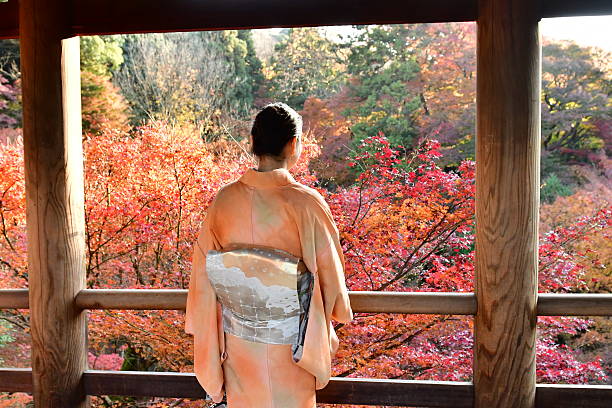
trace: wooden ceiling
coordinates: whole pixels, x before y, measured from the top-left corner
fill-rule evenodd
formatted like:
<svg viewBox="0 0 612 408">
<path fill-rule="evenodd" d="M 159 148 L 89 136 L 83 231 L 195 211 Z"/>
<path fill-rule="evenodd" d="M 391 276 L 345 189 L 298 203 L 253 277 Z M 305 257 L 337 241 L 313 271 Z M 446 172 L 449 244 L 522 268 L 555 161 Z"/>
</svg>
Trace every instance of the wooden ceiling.
<svg viewBox="0 0 612 408">
<path fill-rule="evenodd" d="M 286 0 L 129 0 L 119 1 L 97 0 L 66 0 L 66 11 L 70 16 L 71 26 L 67 35 L 84 35 L 228 29 L 364 24 L 420 23 L 437 22 L 472 21 L 477 19 L 477 0 L 310 0 L 306 1 Z M 612 14 L 612 0 L 540 0 L 540 17 L 552 17 Z M 0 38 L 18 38 L 19 0 L 10 0 L 6 3 L 0 3 Z"/>
</svg>

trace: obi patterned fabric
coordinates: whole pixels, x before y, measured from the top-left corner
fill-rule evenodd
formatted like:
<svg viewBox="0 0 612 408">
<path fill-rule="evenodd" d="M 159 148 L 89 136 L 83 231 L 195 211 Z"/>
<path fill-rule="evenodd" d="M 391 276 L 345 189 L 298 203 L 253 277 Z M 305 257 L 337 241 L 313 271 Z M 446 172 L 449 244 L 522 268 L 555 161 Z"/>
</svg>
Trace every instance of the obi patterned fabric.
<svg viewBox="0 0 612 408">
<path fill-rule="evenodd" d="M 291 344 L 293 359 L 297 362 L 301 358 L 308 319 L 308 311 L 312 295 L 313 275 L 307 269 L 302 260 L 283 250 L 270 248 L 237 248 L 223 251 L 209 250 L 206 256 L 206 267 L 208 278 L 222 307 L 222 322 L 224 331 L 249 341 L 272 344 Z"/>
</svg>

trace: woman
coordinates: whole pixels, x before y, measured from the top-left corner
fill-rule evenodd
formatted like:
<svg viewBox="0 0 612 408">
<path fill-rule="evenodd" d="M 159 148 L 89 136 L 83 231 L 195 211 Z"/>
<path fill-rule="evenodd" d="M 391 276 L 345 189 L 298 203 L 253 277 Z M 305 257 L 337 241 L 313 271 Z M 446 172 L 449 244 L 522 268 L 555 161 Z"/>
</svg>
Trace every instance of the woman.
<svg viewBox="0 0 612 408">
<path fill-rule="evenodd" d="M 258 162 L 258 169 L 249 168 L 237 180 L 222 187 L 209 207 L 194 249 L 193 266 L 186 307 L 185 331 L 194 335 L 194 370 L 198 381 L 215 402 L 220 402 L 226 393 L 229 408 L 316 408 L 315 390 L 327 386 L 331 372 L 331 361 L 338 347 L 338 340 L 331 319 L 347 324 L 353 317 L 344 276 L 344 259 L 339 240 L 339 235 L 328 205 L 316 190 L 296 182 L 288 170 L 295 165 L 301 153 L 302 120 L 298 113 L 282 102 L 265 106 L 256 116 L 251 133 L 251 150 Z M 299 361 L 294 361 L 290 344 L 270 344 L 248 341 L 224 331 L 220 304 L 206 274 L 206 255 L 209 250 L 218 250 L 239 244 L 264 246 L 280 249 L 302 259 L 308 269 L 315 277 L 304 343 Z"/>
</svg>

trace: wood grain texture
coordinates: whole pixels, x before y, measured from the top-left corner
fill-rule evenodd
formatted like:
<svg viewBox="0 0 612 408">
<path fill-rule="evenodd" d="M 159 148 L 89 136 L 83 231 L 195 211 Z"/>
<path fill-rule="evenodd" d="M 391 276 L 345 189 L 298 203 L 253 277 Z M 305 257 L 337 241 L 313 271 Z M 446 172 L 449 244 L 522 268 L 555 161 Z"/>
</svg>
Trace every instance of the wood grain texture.
<svg viewBox="0 0 612 408">
<path fill-rule="evenodd" d="M 473 315 L 476 310 L 475 296 L 471 293 L 430 293 L 380 292 L 350 291 L 349 295 L 353 312 L 371 312 L 433 314 Z M 170 309 L 185 310 L 187 290 L 174 289 L 84 289 L 76 296 L 76 306 L 85 309 L 99 309 L 166 310 Z M 0 291 L 0 304 L 2 299 Z"/>
<path fill-rule="evenodd" d="M 386 292 L 364 291 L 350 291 L 349 296 L 353 312 L 364 312 L 375 313 L 379 312 L 390 313 L 426 314 L 474 315 L 476 311 L 476 299 L 473 293 L 418 292 Z"/>
<path fill-rule="evenodd" d="M 82 309 L 104 309 L 108 310 L 112 309 L 125 310 L 185 310 L 187 295 L 187 290 L 183 289 L 83 289 L 77 295 L 75 301 L 76 306 Z"/>
<path fill-rule="evenodd" d="M 29 291 L 26 287 L 26 289 L 0 289 L 0 309 L 29 309 Z"/>
<path fill-rule="evenodd" d="M 538 316 L 612 316 L 612 294 L 543 294 L 538 294 L 537 309 Z"/>
<path fill-rule="evenodd" d="M 133 0 L 126 2 L 99 0 L 81 0 L 72 4 L 69 14 L 73 15 L 71 27 L 73 35 L 80 35 L 224 29 L 359 24 L 423 23 L 432 22 L 471 21 L 477 20 L 477 0 L 379 0 L 375 4 L 368 0 L 317 0 L 285 2 L 278 0 L 214 0 L 204 1 L 180 0 L 169 2 L 162 0 Z M 612 2 L 608 0 L 541 0 L 540 17 L 547 17 L 612 14 Z M 0 38 L 18 38 L 17 0 L 0 4 Z"/>
<path fill-rule="evenodd" d="M 398 380 L 342 378 L 332 377 L 327 387 L 317 391 L 317 403 L 348 403 L 364 405 L 379 405 L 391 402 L 396 406 L 446 407 L 448 408 L 471 407 L 473 403 L 473 384 L 466 382 L 414 381 Z M 83 378 L 84 385 L 88 395 L 113 395 L 202 399 L 207 396 L 193 373 L 85 370 Z M 538 384 L 536 390 L 536 408 L 608 408 L 612 395 L 612 385 L 558 385 Z M 0 391 L 31 392 L 31 368 L 0 368 Z"/>
<path fill-rule="evenodd" d="M 349 291 L 352 310 L 356 312 L 377 313 L 441 314 L 464 315 L 475 315 L 477 308 L 476 296 L 472 293 L 458 292 L 385 292 Z M 183 289 L 83 289 L 76 295 L 75 306 L 81 309 L 157 310 L 185 310 L 187 290 Z M 537 301 L 537 316 L 612 316 L 612 294 L 571 294 L 539 293 Z M 0 289 L 0 309 L 29 309 L 29 302 L 27 289 Z"/>
<path fill-rule="evenodd" d="M 11 0 L 8 2 L 0 3 L 0 39 L 9 38 L 18 38 L 19 34 L 19 6 L 17 0 Z"/>
<path fill-rule="evenodd" d="M 475 318 L 474 383 L 476 408 L 530 408 L 534 406 L 536 386 L 535 365 L 538 225 L 540 134 L 540 81 L 541 53 L 536 4 L 530 0 L 480 0 L 477 34 L 477 121 L 476 144 L 476 262 L 475 291 L 478 306 Z"/>
<path fill-rule="evenodd" d="M 31 368 L 0 368 L 0 392 L 22 392 L 31 393 L 33 388 L 32 385 L 32 372 Z"/>
<path fill-rule="evenodd" d="M 612 385 L 584 385 L 562 384 L 538 384 L 536 392 L 536 408 L 609 408 L 612 404 Z"/>
<path fill-rule="evenodd" d="M 23 122 L 27 228 L 30 320 L 32 345 L 33 393 L 36 407 L 86 407 L 88 403 L 81 380 L 82 373 L 87 367 L 86 313 L 74 306 L 74 296 L 85 287 L 85 251 L 83 162 L 81 128 L 79 37 L 65 39 L 69 29 L 64 4 L 58 0 L 20 0 L 20 28 L 23 101 Z"/>
</svg>

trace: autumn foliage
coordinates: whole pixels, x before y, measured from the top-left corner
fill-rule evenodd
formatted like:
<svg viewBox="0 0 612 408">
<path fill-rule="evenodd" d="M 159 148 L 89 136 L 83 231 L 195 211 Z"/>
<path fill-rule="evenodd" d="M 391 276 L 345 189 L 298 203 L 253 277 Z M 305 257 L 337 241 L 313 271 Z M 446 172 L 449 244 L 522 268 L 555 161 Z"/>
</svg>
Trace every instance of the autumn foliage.
<svg viewBox="0 0 612 408">
<path fill-rule="evenodd" d="M 175 128 L 156 121 L 131 133 L 107 128 L 85 140 L 86 203 L 88 288 L 187 288 L 192 245 L 208 203 L 222 185 L 236 178 L 250 164 L 240 144 L 207 145 L 190 128 Z M 424 139 L 417 149 L 406 157 L 381 134 L 363 140 L 362 151 L 350 165 L 364 167 L 355 185 L 324 193 L 339 227 L 346 259 L 346 279 L 350 290 L 434 291 L 473 291 L 473 272 L 474 161 L 464 161 L 455 173 L 442 171 L 437 165 L 440 143 Z M 336 376 L 449 380 L 471 379 L 472 321 L 470 317 L 357 313 L 354 322 L 337 328 L 342 344 L 332 367 Z M 191 338 L 183 333 L 182 311 L 145 312 L 93 311 L 89 313 L 90 363 L 99 367 L 148 370 L 191 371 Z M 1 146 L 2 236 L 2 279 L 4 287 L 26 287 L 24 194 L 21 140 Z M 581 261 L 573 244 L 593 233 L 610 227 L 611 208 L 605 208 L 560 230 L 556 228 L 542 234 L 540 250 L 540 291 L 577 291 L 585 289 L 584 272 L 592 263 Z M 538 362 L 538 381 L 578 383 L 606 381 L 599 358 L 584 363 L 568 345 L 558 343 L 559 336 L 577 336 L 594 323 L 589 319 L 548 317 L 539 319 Z M 306 149 L 294 175 L 303 182 L 316 187 L 316 179 L 308 172 L 308 161 L 320 154 L 315 143 L 306 141 Z M 15 314 L 13 318 L 27 323 L 27 313 Z"/>
</svg>

